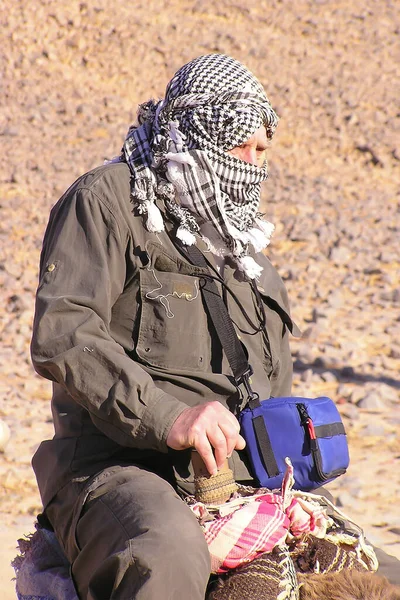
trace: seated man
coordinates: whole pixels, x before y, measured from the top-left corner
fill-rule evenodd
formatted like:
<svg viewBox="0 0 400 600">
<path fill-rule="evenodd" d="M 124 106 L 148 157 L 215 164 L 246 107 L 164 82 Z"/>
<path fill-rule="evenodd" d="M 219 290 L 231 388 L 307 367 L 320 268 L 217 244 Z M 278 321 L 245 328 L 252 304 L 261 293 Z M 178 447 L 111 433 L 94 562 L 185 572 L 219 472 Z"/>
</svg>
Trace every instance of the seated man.
<svg viewBox="0 0 400 600">
<path fill-rule="evenodd" d="M 137 124 L 130 129 L 119 158 L 79 178 L 52 209 L 43 244 L 32 343 L 32 358 L 37 373 L 53 381 L 54 439 L 42 442 L 33 460 L 47 520 L 51 524 L 70 563 L 80 599 L 178 599 L 203 600 L 210 573 L 210 558 L 202 531 L 181 496 L 192 491 L 191 448 L 198 450 L 210 473 L 216 473 L 228 456 L 236 480 L 253 483 L 243 455 L 244 444 L 235 414 L 245 399 L 244 390 L 237 386 L 203 301 L 201 269 L 187 261 L 181 247 L 195 246 L 202 252 L 222 294 L 235 327 L 248 352 L 254 390 L 262 397 L 290 395 L 292 368 L 288 339 L 291 324 L 286 291 L 275 269 L 261 252 L 267 245 L 273 227 L 259 215 L 260 184 L 268 177 L 266 151 L 278 120 L 259 81 L 242 65 L 228 56 L 215 54 L 197 58 L 180 69 L 170 81 L 163 100 L 140 105 Z"/>
</svg>

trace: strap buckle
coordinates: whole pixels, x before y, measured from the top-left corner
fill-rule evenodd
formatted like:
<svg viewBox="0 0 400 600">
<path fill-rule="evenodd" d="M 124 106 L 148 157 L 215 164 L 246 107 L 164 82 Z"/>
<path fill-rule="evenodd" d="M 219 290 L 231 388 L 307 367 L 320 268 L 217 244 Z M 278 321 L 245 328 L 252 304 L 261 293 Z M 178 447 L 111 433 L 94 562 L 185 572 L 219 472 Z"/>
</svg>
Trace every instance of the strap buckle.
<svg viewBox="0 0 400 600">
<path fill-rule="evenodd" d="M 236 380 L 237 385 L 243 385 L 245 389 L 247 396 L 247 402 L 253 401 L 259 401 L 259 395 L 252 389 L 250 381 L 251 376 L 254 372 L 250 364 L 244 373 L 238 378 Z"/>
</svg>

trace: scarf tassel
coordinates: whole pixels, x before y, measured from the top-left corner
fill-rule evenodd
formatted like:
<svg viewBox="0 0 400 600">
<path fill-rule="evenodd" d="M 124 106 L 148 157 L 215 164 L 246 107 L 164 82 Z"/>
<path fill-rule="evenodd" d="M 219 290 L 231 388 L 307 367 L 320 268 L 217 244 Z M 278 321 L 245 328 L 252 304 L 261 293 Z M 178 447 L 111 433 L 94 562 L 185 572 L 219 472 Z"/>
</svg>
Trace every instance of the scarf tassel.
<svg viewBox="0 0 400 600">
<path fill-rule="evenodd" d="M 262 272 L 262 268 L 252 257 L 248 256 L 244 256 L 236 259 L 237 263 L 239 269 L 245 273 L 250 279 L 254 279 L 258 280 Z"/>
<path fill-rule="evenodd" d="M 178 229 L 176 234 L 177 238 L 181 240 L 185 245 L 189 245 L 190 246 L 195 244 L 196 243 L 196 239 L 195 235 L 190 232 L 189 230 L 182 226 L 181 225 Z"/>
<path fill-rule="evenodd" d="M 155 204 L 154 202 L 148 201 L 144 204 L 146 205 L 147 218 L 146 227 L 148 231 L 152 233 L 156 233 L 160 232 L 164 230 L 164 225 L 163 218 L 161 212 Z"/>
</svg>

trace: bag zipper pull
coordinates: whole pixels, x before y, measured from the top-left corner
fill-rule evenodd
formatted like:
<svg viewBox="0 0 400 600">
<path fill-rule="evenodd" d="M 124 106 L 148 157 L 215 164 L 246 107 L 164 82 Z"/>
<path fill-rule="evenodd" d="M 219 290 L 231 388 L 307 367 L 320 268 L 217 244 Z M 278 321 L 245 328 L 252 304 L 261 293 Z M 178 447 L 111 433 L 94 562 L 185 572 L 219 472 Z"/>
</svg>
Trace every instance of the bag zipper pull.
<svg viewBox="0 0 400 600">
<path fill-rule="evenodd" d="M 305 405 L 300 402 L 297 406 L 300 415 L 301 421 L 301 426 L 306 426 L 309 434 L 310 446 L 311 450 L 317 450 L 318 448 L 317 440 L 314 425 L 312 420 L 308 413 Z"/>
<path fill-rule="evenodd" d="M 308 429 L 310 438 L 310 444 L 311 450 L 317 450 L 317 440 L 313 422 L 311 418 L 309 417 L 307 424 Z"/>
</svg>

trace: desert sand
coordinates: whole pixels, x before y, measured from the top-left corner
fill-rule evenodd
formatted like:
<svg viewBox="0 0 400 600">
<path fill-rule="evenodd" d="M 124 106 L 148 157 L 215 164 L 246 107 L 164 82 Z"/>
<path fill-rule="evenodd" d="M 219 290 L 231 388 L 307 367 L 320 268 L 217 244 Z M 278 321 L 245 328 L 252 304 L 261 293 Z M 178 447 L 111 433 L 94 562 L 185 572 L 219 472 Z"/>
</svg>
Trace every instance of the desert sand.
<svg viewBox="0 0 400 600">
<path fill-rule="evenodd" d="M 29 460 L 42 439 L 51 437 L 50 384 L 35 375 L 28 356 L 41 241 L 51 206 L 78 175 L 118 154 L 129 124 L 134 120 L 138 102 L 161 96 L 170 77 L 183 63 L 200 54 L 223 52 L 241 60 L 260 78 L 281 120 L 269 154 L 270 179 L 264 187 L 262 209 L 277 228 L 267 253 L 287 283 L 294 318 L 304 335 L 292 343 L 295 372 L 294 394 L 329 395 L 337 402 L 347 429 L 352 460 L 348 473 L 329 486 L 340 506 L 364 528 L 370 540 L 400 559 L 400 375 L 400 275 L 399 252 L 400 226 L 399 198 L 400 168 L 400 19 L 397 4 L 389 0 L 320 0 L 220 1 L 150 0 L 127 3 L 119 1 L 3 0 L 1 13 L 0 88 L 0 298 L 0 422 L 6 422 L 12 436 L 0 456 L 0 570 L 3 600 L 15 598 L 10 561 L 15 554 L 16 539 L 30 532 L 41 504 Z"/>
</svg>

